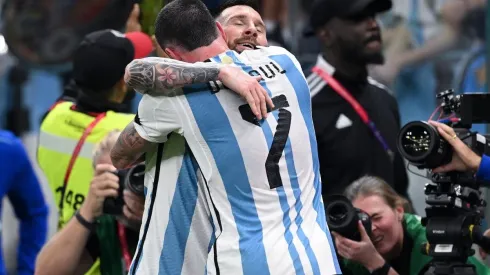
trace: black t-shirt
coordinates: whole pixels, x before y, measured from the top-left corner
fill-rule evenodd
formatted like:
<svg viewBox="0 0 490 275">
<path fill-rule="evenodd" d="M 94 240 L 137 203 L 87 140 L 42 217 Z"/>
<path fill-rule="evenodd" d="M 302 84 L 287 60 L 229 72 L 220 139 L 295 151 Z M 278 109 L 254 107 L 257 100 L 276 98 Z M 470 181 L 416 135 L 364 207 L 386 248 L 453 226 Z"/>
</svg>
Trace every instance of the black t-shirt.
<svg viewBox="0 0 490 275">
<path fill-rule="evenodd" d="M 335 71 L 332 76 L 345 87 L 366 111 L 395 155 L 392 162 L 383 147 L 350 104 L 335 91 L 322 79 L 318 76 L 314 75 L 308 77 L 308 82 L 312 95 L 312 112 L 318 146 L 318 152 L 322 182 L 322 193 L 325 198 L 333 194 L 341 194 L 349 184 L 363 176 L 368 175 L 381 177 L 400 194 L 408 198 L 408 179 L 404 162 L 397 149 L 397 138 L 400 127 L 398 106 L 394 97 L 381 85 L 365 77 L 360 80 L 354 81 Z M 323 59 L 319 59 L 316 65 L 330 66 L 330 70 L 334 69 Z"/>
<path fill-rule="evenodd" d="M 404 228 L 404 238 L 402 250 L 399 256 L 390 262 L 391 267 L 400 275 L 409 275 L 410 269 L 410 263 L 411 255 L 413 247 L 413 241 L 410 237 L 406 230 L 406 226 L 404 222 L 403 230 Z"/>
</svg>

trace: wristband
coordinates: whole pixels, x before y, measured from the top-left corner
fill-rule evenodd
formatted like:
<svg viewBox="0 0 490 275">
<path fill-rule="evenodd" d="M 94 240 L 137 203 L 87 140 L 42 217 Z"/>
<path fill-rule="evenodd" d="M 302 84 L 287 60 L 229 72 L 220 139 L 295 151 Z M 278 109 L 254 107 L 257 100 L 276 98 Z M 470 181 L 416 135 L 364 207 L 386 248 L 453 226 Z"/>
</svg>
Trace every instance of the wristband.
<svg viewBox="0 0 490 275">
<path fill-rule="evenodd" d="M 388 262 L 385 261 L 384 265 L 372 271 L 371 275 L 388 275 L 389 271 L 391 267 Z"/>
<path fill-rule="evenodd" d="M 78 222 L 84 227 L 91 232 L 95 230 L 95 225 L 97 225 L 93 222 L 90 222 L 85 219 L 80 213 L 79 211 L 76 211 L 75 216 Z"/>
</svg>

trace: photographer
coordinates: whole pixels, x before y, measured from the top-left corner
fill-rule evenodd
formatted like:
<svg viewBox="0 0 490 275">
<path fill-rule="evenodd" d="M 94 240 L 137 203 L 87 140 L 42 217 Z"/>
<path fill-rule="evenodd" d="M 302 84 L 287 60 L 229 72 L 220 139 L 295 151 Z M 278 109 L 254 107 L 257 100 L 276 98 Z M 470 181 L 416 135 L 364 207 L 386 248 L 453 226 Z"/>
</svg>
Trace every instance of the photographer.
<svg viewBox="0 0 490 275">
<path fill-rule="evenodd" d="M 358 242 L 346 238 L 334 231 L 337 253 L 344 258 L 342 268 L 343 274 L 353 274 L 357 275 L 368 274 L 387 274 L 391 275 L 402 274 L 418 275 L 430 261 L 431 257 L 422 254 L 421 245 L 427 241 L 426 234 L 426 228 L 421 225 L 420 218 L 414 215 L 405 213 L 406 200 L 400 197 L 389 185 L 379 178 L 366 176 L 359 179 L 347 187 L 345 195 L 355 207 L 368 214 L 372 224 L 372 233 L 370 238 L 361 223 L 359 223 L 359 231 L 362 239 Z M 476 266 L 477 274 L 489 274 L 490 270 L 472 256 L 468 261 Z"/>
<path fill-rule="evenodd" d="M 117 218 L 107 215 L 103 215 L 103 209 L 104 201 L 110 197 L 118 197 L 119 177 L 113 174 L 116 170 L 112 165 L 110 158 L 110 152 L 121 132 L 112 131 L 96 148 L 93 158 L 93 163 L 95 167 L 95 174 L 91 182 L 90 189 L 84 202 L 73 218 L 47 243 L 38 256 L 36 266 L 36 274 L 83 274 L 87 272 L 98 258 L 100 258 L 100 270 L 101 274 L 115 275 L 126 274 L 128 268 L 138 240 L 138 231 L 144 209 L 144 197 L 139 197 L 124 189 L 124 198 L 123 216 Z"/>
</svg>

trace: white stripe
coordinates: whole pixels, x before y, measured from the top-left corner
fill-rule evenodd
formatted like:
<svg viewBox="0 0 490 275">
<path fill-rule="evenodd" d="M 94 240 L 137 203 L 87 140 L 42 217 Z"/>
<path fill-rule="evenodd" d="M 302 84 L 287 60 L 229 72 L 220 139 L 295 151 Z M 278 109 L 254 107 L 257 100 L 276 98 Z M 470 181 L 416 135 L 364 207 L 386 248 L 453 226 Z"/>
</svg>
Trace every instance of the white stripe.
<svg viewBox="0 0 490 275">
<path fill-rule="evenodd" d="M 198 177 L 198 196 L 194 213 L 186 245 L 182 273 L 180 274 L 185 275 L 204 274 L 206 264 L 208 255 L 208 251 L 207 251 L 213 230 L 210 220 L 210 215 L 211 215 L 208 203 L 206 200 L 206 195 L 207 191 L 203 181 L 202 177 Z M 198 170 L 198 176 L 200 173 Z"/>
<path fill-rule="evenodd" d="M 243 120 L 240 114 L 237 110 L 240 105 L 244 104 L 243 100 L 228 92 L 220 92 L 217 96 L 229 120 L 241 151 L 247 174 L 251 187 L 257 213 L 262 225 L 263 239 L 263 243 L 265 251 L 266 259 L 269 269 L 271 275 L 288 274 L 286 273 L 276 273 L 279 266 L 286 268 L 286 270 L 294 270 L 293 263 L 289 254 L 288 245 L 284 236 L 285 228 L 282 222 L 283 218 L 283 213 L 276 189 L 271 190 L 268 182 L 265 168 L 265 162 L 269 150 L 261 128 Z M 269 115 L 267 121 L 275 121 L 274 116 Z M 276 129 L 271 127 L 273 135 Z M 281 168 L 284 172 L 288 169 Z M 276 96 L 278 94 L 273 94 L 272 97 Z M 256 70 L 256 66 L 251 66 Z M 253 153 L 249 152 L 253 149 Z"/>
<path fill-rule="evenodd" d="M 318 75 L 314 73 L 311 73 L 306 79 L 307 82 L 309 87 L 311 87 L 310 83 L 318 77 Z"/>
<path fill-rule="evenodd" d="M 177 135 L 171 135 L 167 142 L 165 143 L 163 151 L 164 151 L 163 159 L 161 163 L 155 163 L 157 154 L 156 152 L 152 157 L 151 162 L 156 164 L 149 169 L 147 167 L 147 172 L 145 176 L 145 186 L 153 188 L 153 177 L 158 164 L 160 167 L 160 176 L 156 196 L 152 211 L 152 217 L 148 217 L 150 221 L 146 238 L 143 249 L 143 254 L 139 265 L 137 274 L 158 274 L 159 270 L 159 259 L 165 242 L 164 238 L 169 219 L 169 213 L 176 187 L 176 184 L 182 164 L 185 147 L 185 140 Z M 145 217 L 150 207 L 151 195 L 147 195 L 145 205 Z M 140 239 L 146 223 L 146 219 L 142 224 L 140 232 Z M 147 190 L 150 192 L 154 190 Z"/>
<path fill-rule="evenodd" d="M 39 137 L 39 145 L 48 149 L 59 153 L 66 154 L 71 156 L 72 155 L 77 144 L 79 140 L 75 140 L 63 137 L 58 136 L 48 133 L 44 131 L 41 131 Z M 92 159 L 94 147 L 94 144 L 87 141 L 85 141 L 79 154 L 79 157 L 90 159 Z"/>
<path fill-rule="evenodd" d="M 190 129 L 186 133 L 187 141 L 209 185 L 211 197 L 222 220 L 223 231 L 217 236 L 219 244 L 227 244 L 225 245 L 218 245 L 218 260 L 221 274 L 225 274 L 242 275 L 243 273 L 239 248 L 239 237 L 231 207 L 228 199 L 216 199 L 219 198 L 227 198 L 226 190 L 215 161 L 211 151 L 199 130 L 197 123 L 193 116 L 193 113 L 185 97 L 176 97 L 177 101 L 172 101 L 179 115 L 183 129 Z M 215 221 L 215 228 L 219 231 L 219 225 Z M 226 267 L 233 267 L 232 271 L 226 268 Z M 227 93 L 223 91 L 217 94 Z"/>
<path fill-rule="evenodd" d="M 310 97 L 312 98 L 320 92 L 327 84 L 325 81 L 321 81 L 319 85 L 317 85 L 312 89 L 311 89 L 310 93 Z"/>
<path fill-rule="evenodd" d="M 315 135 L 315 133 L 309 133 L 304 122 L 298 122 L 295 126 L 294 131 L 291 131 L 289 136 L 295 161 L 295 167 L 298 177 L 298 181 L 301 191 L 301 201 L 303 206 L 300 215 L 303 219 L 301 227 L 308 239 L 319 266 L 320 270 L 320 274 L 336 274 L 335 267 L 332 254 L 331 254 L 329 242 L 327 237 L 316 221 L 318 215 L 317 211 L 313 208 L 313 201 L 316 196 L 320 196 L 320 190 L 315 190 L 314 183 L 315 175 L 313 169 L 313 162 L 311 148 L 308 135 Z M 315 88 L 319 90 L 327 84 L 323 82 Z M 302 258 L 303 266 L 307 263 L 309 264 L 309 260 L 305 263 Z M 288 78 L 283 81 L 289 83 Z M 291 103 L 293 99 L 290 102 L 291 107 L 295 107 Z M 303 119 L 301 116 L 297 119 Z M 319 217 L 324 219 L 326 217 Z"/>
</svg>

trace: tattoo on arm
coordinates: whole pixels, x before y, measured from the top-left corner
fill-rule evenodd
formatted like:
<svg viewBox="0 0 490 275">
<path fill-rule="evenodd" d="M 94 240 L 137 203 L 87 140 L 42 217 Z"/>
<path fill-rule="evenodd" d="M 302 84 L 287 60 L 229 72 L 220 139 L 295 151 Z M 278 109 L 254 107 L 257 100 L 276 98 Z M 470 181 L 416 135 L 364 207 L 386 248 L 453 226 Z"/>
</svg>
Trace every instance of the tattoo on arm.
<svg viewBox="0 0 490 275">
<path fill-rule="evenodd" d="M 142 155 L 147 151 L 151 144 L 151 143 L 142 138 L 137 132 L 132 122 L 123 130 L 116 143 L 111 151 L 111 158 L 114 166 L 119 169 L 124 169 L 130 167 L 136 163 L 140 162 Z"/>
<path fill-rule="evenodd" d="M 154 58 L 150 59 L 133 60 L 127 67 L 125 75 L 125 81 L 129 87 L 133 88 L 139 92 L 144 93 L 150 89 L 157 93 L 165 94 L 166 90 L 196 83 L 206 83 L 210 81 L 218 80 L 218 76 L 220 71 L 220 65 L 211 63 L 200 63 L 192 64 L 165 58 Z"/>
</svg>

